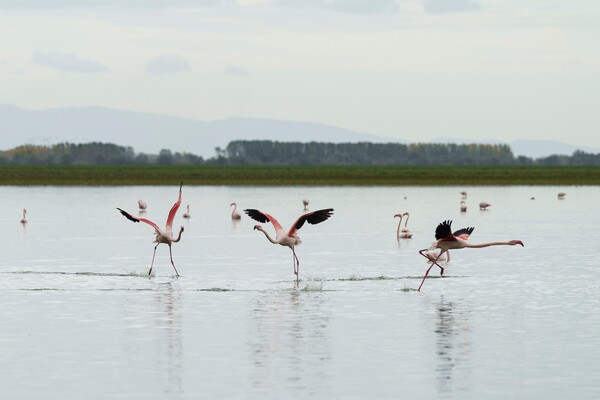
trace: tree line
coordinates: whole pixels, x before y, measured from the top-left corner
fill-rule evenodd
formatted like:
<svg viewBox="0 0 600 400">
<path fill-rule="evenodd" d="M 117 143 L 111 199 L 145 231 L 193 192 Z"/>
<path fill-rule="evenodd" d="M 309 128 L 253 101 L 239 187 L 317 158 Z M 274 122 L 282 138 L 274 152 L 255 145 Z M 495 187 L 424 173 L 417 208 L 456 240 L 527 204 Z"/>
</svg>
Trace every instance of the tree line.
<svg viewBox="0 0 600 400">
<path fill-rule="evenodd" d="M 0 164 L 126 165 L 131 164 L 147 165 L 151 164 L 162 165 L 386 165 L 409 166 L 445 165 L 484 166 L 519 165 L 560 166 L 600 166 L 600 154 L 594 154 L 576 150 L 572 155 L 554 155 L 537 159 L 521 156 L 515 157 L 509 145 L 503 144 L 470 144 L 414 143 L 410 144 L 362 142 L 358 143 L 292 142 L 284 142 L 265 140 L 240 140 L 230 142 L 224 149 L 215 148 L 215 156 L 207 159 L 188 152 L 173 152 L 165 148 L 157 154 L 136 153 L 133 148 L 107 143 L 94 142 L 81 144 L 61 143 L 48 146 L 36 145 L 25 145 L 4 151 L 0 151 Z"/>
</svg>

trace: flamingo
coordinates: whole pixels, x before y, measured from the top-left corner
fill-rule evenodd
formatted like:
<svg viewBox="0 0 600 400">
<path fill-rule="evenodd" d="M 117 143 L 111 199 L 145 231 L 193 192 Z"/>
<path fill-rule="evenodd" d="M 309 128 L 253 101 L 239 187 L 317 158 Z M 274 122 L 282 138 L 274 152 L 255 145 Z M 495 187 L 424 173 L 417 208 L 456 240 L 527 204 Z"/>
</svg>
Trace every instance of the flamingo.
<svg viewBox="0 0 600 400">
<path fill-rule="evenodd" d="M 488 207 L 492 205 L 486 202 L 480 202 L 479 205 L 480 210 L 487 210 Z"/>
<path fill-rule="evenodd" d="M 231 219 L 234 220 L 240 220 L 241 218 L 241 214 L 237 211 L 237 204 L 234 202 L 233 201 L 230 205 L 230 207 L 234 207 L 231 214 Z"/>
<path fill-rule="evenodd" d="M 28 222 L 26 218 L 27 211 L 24 207 L 23 211 L 22 218 L 20 221 L 20 223 L 25 224 Z"/>
<path fill-rule="evenodd" d="M 404 214 L 400 213 L 394 215 L 394 218 L 399 217 L 399 221 L 397 229 L 397 238 L 398 240 L 402 238 L 408 239 L 412 238 L 413 234 L 409 232 L 408 227 L 407 229 L 406 224 L 405 222 L 405 227 L 401 228 L 403 216 L 408 214 L 406 211 Z M 407 219 L 408 221 L 408 217 L 407 215 Z"/>
<path fill-rule="evenodd" d="M 463 200 L 461 200 L 460 205 L 460 211 L 462 212 L 466 212 L 467 210 L 467 206 L 465 201 Z"/>
<path fill-rule="evenodd" d="M 330 208 L 311 212 L 301 215 L 294 223 L 291 228 L 287 233 L 275 218 L 270 215 L 255 209 L 245 209 L 244 211 L 248 216 L 257 221 L 262 223 L 271 222 L 276 231 L 276 235 L 275 239 L 271 238 L 261 225 L 255 225 L 253 230 L 260 230 L 271 243 L 289 247 L 292 251 L 293 255 L 294 269 L 294 273 L 296 276 L 296 284 L 298 284 L 299 276 L 299 260 L 295 252 L 295 247 L 302 242 L 296 233 L 307 221 L 310 224 L 317 224 L 326 220 L 332 216 L 334 209 Z"/>
<path fill-rule="evenodd" d="M 117 208 L 123 216 L 132 221 L 137 223 L 139 222 L 143 222 L 153 227 L 155 230 L 156 240 L 152 243 L 157 243 L 154 249 L 152 261 L 148 274 L 151 275 L 153 267 L 153 263 L 155 258 L 156 250 L 159 244 L 163 243 L 169 245 L 170 259 L 177 277 L 179 275 L 173 261 L 171 246 L 172 244 L 180 241 L 182 233 L 185 227 L 181 226 L 177 239 L 173 238 L 172 224 L 175 216 L 180 206 L 182 198 L 182 186 L 183 182 L 181 182 L 179 190 L 179 196 L 177 202 L 172 207 L 168 215 L 165 229 L 161 229 L 157 224 L 147 219 L 135 217 L 120 208 Z"/>
<path fill-rule="evenodd" d="M 462 191 L 461 194 L 463 200 L 466 199 L 467 199 L 467 193 L 466 191 Z"/>
<path fill-rule="evenodd" d="M 557 196 L 559 200 L 560 199 L 564 199 L 566 195 L 566 193 L 564 192 L 559 192 Z"/>
<path fill-rule="evenodd" d="M 493 242 L 477 244 L 470 244 L 463 238 L 465 234 L 467 238 L 473 231 L 473 227 L 464 228 L 452 233 L 451 228 L 452 221 L 446 220 L 441 223 L 437 226 L 435 234 L 436 242 L 429 248 L 423 249 L 419 251 L 420 254 L 429 259 L 430 259 L 424 252 L 438 248 L 441 250 L 439 255 L 432 261 L 432 265 L 428 268 L 418 289 L 419 292 L 432 267 L 436 264 L 440 269 L 440 275 L 444 274 L 444 268 L 437 263 L 437 262 L 441 255 L 447 252 L 451 249 L 474 248 L 480 248 L 501 245 L 508 245 L 513 246 L 518 244 L 524 247 L 522 240 L 512 240 L 504 242 Z"/>
<path fill-rule="evenodd" d="M 138 206 L 139 210 L 146 210 L 147 206 L 147 205 L 144 201 L 140 199 L 139 201 L 138 199 Z"/>
<path fill-rule="evenodd" d="M 302 202 L 304 207 L 303 209 L 304 211 L 308 211 L 309 200 L 307 199 L 303 199 Z"/>
<path fill-rule="evenodd" d="M 187 211 L 181 216 L 185 219 L 189 219 L 191 218 L 190 209 L 189 203 L 186 207 Z"/>
</svg>

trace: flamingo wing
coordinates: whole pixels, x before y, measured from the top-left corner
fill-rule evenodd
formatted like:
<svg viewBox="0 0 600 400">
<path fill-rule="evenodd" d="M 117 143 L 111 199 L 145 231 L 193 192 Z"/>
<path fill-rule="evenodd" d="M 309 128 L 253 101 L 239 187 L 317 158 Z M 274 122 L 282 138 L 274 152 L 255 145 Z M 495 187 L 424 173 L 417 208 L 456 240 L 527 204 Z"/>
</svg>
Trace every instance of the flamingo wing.
<svg viewBox="0 0 600 400">
<path fill-rule="evenodd" d="M 136 222 L 136 223 L 143 222 L 151 226 L 156 230 L 159 231 L 160 229 L 157 224 L 147 219 L 143 218 L 139 218 L 135 217 L 123 210 L 119 208 L 117 208 L 123 216 L 124 216 L 131 221 Z"/>
<path fill-rule="evenodd" d="M 289 232 L 288 231 L 288 236 L 294 236 L 295 232 L 301 228 L 306 221 L 310 224 L 317 224 L 322 222 L 326 220 L 332 216 L 334 209 L 330 208 L 326 209 L 319 210 L 305 214 L 299 217 L 293 225 Z"/>
<path fill-rule="evenodd" d="M 474 227 L 470 227 L 466 228 L 463 228 L 458 230 L 453 233 L 454 236 L 465 240 L 469 238 L 472 233 L 474 229 Z"/>
<path fill-rule="evenodd" d="M 179 196 L 177 201 L 172 207 L 168 215 L 167 222 L 166 224 L 167 228 L 172 228 L 173 221 L 177 211 L 181 204 L 182 196 L 182 186 L 183 182 L 181 182 L 179 192 Z"/>
<path fill-rule="evenodd" d="M 439 224 L 436 229 L 435 236 L 436 240 L 453 237 L 452 236 L 451 227 L 452 221 L 450 220 L 446 220 Z"/>
<path fill-rule="evenodd" d="M 257 221 L 262 223 L 271 222 L 274 227 L 276 231 L 283 229 L 282 227 L 276 219 L 270 215 L 262 212 L 256 209 L 245 209 L 244 212 L 251 218 Z"/>
</svg>

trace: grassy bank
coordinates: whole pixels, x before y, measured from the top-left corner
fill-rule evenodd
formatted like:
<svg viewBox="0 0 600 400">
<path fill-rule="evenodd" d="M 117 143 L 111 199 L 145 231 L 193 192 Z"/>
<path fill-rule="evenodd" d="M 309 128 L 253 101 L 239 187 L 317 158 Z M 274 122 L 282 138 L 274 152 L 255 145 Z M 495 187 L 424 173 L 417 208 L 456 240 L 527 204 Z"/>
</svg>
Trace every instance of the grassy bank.
<svg viewBox="0 0 600 400">
<path fill-rule="evenodd" d="M 80 166 L 0 165 L 0 185 L 172 185 L 182 180 L 188 185 L 306 185 L 310 186 L 329 185 L 381 185 L 385 186 L 420 185 L 600 185 L 600 167 L 403 167 L 387 166 L 383 167 L 351 166 L 320 167 L 310 166 L 112 166 Z"/>
</svg>

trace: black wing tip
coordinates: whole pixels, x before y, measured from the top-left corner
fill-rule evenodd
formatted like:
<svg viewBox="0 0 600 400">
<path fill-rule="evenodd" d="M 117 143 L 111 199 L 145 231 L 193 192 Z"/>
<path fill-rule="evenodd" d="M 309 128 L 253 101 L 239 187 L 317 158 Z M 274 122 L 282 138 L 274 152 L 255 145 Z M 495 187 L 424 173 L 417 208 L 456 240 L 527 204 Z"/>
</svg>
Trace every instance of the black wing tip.
<svg viewBox="0 0 600 400">
<path fill-rule="evenodd" d="M 244 209 L 244 213 L 245 213 L 251 218 L 259 222 L 264 223 L 269 222 L 269 220 L 263 213 L 256 209 Z"/>
<path fill-rule="evenodd" d="M 140 222 L 139 219 L 138 219 L 134 217 L 130 214 L 123 210 L 117 207 L 117 210 L 119 210 L 121 214 L 127 218 L 128 219 L 132 221 L 137 223 Z"/>
<path fill-rule="evenodd" d="M 452 234 L 451 229 L 452 220 L 444 220 L 443 222 L 439 223 L 436 229 L 435 234 L 435 238 L 439 240 Z"/>
</svg>

